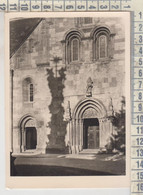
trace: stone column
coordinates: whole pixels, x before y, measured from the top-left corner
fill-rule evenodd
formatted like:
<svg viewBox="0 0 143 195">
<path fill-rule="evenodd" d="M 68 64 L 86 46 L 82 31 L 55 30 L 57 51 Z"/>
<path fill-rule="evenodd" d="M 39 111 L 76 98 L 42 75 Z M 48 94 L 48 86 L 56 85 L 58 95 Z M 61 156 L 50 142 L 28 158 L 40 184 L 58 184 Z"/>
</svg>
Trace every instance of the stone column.
<svg viewBox="0 0 143 195">
<path fill-rule="evenodd" d="M 69 121 L 69 132 L 68 143 L 69 149 L 69 153 L 72 153 L 72 123 L 70 119 Z"/>
<path fill-rule="evenodd" d="M 82 119 L 80 119 L 79 124 L 79 129 L 80 127 L 79 131 L 80 129 L 79 136 L 79 152 L 82 151 L 82 130 L 83 132 L 82 125 Z"/>
<path fill-rule="evenodd" d="M 79 120 L 77 118 L 75 128 L 75 153 L 78 153 L 78 136 L 79 124 Z"/>
<path fill-rule="evenodd" d="M 73 128 L 74 124 L 73 123 L 73 119 L 71 122 L 71 147 L 73 147 Z"/>
<path fill-rule="evenodd" d="M 73 155 L 75 152 L 75 147 L 76 141 L 75 143 L 76 140 L 75 139 L 76 125 L 76 119 L 73 119 L 72 126 L 72 151 Z"/>
<path fill-rule="evenodd" d="M 72 140 L 71 139 L 71 121 L 69 120 L 67 120 L 68 124 L 67 125 L 67 132 L 65 138 L 65 142 L 67 149 L 66 151 L 70 153 L 71 153 Z"/>
<path fill-rule="evenodd" d="M 25 150 L 25 137 L 24 139 L 25 135 L 24 128 L 22 128 L 21 133 L 21 152 L 24 152 Z"/>
<path fill-rule="evenodd" d="M 103 148 L 104 144 L 103 142 L 104 138 L 104 130 L 103 123 L 103 119 L 99 119 L 99 137 L 100 141 L 99 139 L 100 148 Z"/>
<path fill-rule="evenodd" d="M 74 126 L 75 130 L 74 133 L 75 131 L 74 137 L 75 143 L 74 147 L 75 145 L 75 153 L 78 153 L 78 119 L 75 119 L 75 125 Z"/>
<path fill-rule="evenodd" d="M 66 64 L 66 60 L 67 48 L 65 41 L 62 41 L 62 49 L 63 53 L 62 51 L 63 54 L 62 59 L 62 63 L 65 64 Z M 65 47 L 66 45 L 66 49 Z"/>
<path fill-rule="evenodd" d="M 39 137 L 39 132 L 37 128 L 35 127 L 36 128 L 37 140 L 36 150 L 40 149 L 39 148 L 39 139 L 38 141 Z M 45 146 L 44 150 L 45 152 L 46 144 Z M 45 140 L 44 141 L 45 143 Z"/>
<path fill-rule="evenodd" d="M 20 139 L 19 141 L 20 138 L 19 133 L 20 131 L 18 127 L 16 126 L 14 126 L 13 129 L 13 153 L 20 153 L 20 141 L 19 143 Z"/>
<path fill-rule="evenodd" d="M 99 120 L 100 126 L 100 146 L 101 148 L 105 148 L 105 146 L 107 143 L 111 135 L 112 131 L 112 125 L 110 121 L 106 118 L 103 118 Z"/>
</svg>

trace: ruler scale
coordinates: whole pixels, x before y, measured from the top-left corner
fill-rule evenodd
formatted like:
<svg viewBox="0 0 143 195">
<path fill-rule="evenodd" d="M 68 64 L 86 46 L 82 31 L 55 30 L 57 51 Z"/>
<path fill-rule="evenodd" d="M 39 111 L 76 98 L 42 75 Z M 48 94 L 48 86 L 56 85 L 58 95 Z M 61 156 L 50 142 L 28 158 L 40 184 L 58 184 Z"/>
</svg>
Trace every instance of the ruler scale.
<svg viewBox="0 0 143 195">
<path fill-rule="evenodd" d="M 142 0 L 78 0 L 20 0 L 0 0 L 0 11 L 9 12 L 39 12 L 64 11 L 68 12 L 77 11 L 93 11 L 91 12 L 98 11 L 130 11 L 132 16 L 131 24 L 132 28 L 131 37 L 131 44 L 132 48 L 131 55 L 131 98 L 131 118 L 132 123 L 131 130 L 131 194 L 143 194 L 143 11 L 143 7 Z"/>
<path fill-rule="evenodd" d="M 143 108 L 143 97 L 142 99 L 143 91 L 143 84 L 142 86 L 143 78 L 143 74 L 142 76 L 143 68 L 143 51 L 142 53 L 143 45 L 143 12 L 137 8 L 139 7 L 135 6 L 133 7 L 134 15 L 134 21 L 132 21 L 133 31 L 132 30 L 133 46 L 133 53 L 132 74 L 132 83 L 131 81 L 132 87 L 131 89 L 132 93 L 132 115 L 131 146 L 131 190 L 132 194 L 143 194 Z"/>
<path fill-rule="evenodd" d="M 131 11 L 131 5 L 132 0 L 79 0 L 81 1 L 75 0 L 30 0 L 1 0 L 0 5 L 0 11 L 15 12 L 28 12 L 33 11 L 31 12 L 38 11 L 42 12 L 51 11 L 117 11 L 126 10 Z"/>
</svg>

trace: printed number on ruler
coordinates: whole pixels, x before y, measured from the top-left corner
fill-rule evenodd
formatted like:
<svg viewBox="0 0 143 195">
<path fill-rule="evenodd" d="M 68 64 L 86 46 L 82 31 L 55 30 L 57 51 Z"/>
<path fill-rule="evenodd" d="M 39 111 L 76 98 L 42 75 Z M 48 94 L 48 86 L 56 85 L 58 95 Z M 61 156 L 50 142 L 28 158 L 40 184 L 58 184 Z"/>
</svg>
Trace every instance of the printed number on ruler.
<svg viewBox="0 0 143 195">
<path fill-rule="evenodd" d="M 139 12 L 138 14 L 138 18 L 139 19 L 135 18 L 134 27 L 134 55 L 135 59 L 134 66 L 134 99 L 134 123 L 137 124 L 142 124 L 143 122 L 143 17 L 142 12 Z"/>
<path fill-rule="evenodd" d="M 131 148 L 131 170 L 132 168 L 131 175 L 131 193 L 136 194 L 143 193 L 143 12 L 138 10 L 142 4 L 142 0 L 138 0 L 138 9 L 137 6 L 137 0 L 79 0 L 0 0 L 0 11 L 17 12 L 31 12 L 40 11 L 44 12 L 49 11 L 111 11 L 133 11 L 135 15 L 134 21 L 132 21 L 132 26 L 134 26 L 134 34 L 133 32 L 134 41 L 133 39 L 134 53 L 132 67 L 132 113 Z M 133 7 L 131 6 L 133 2 Z"/>
<path fill-rule="evenodd" d="M 143 12 L 135 12 L 134 23 L 133 21 L 134 27 L 134 57 L 133 76 L 132 80 L 133 85 L 132 89 L 133 93 L 133 111 L 132 115 L 133 119 L 133 123 L 132 128 L 131 135 L 131 159 L 132 157 L 131 164 L 131 170 L 132 168 L 131 175 L 131 193 L 134 194 L 142 194 L 143 192 Z"/>
<path fill-rule="evenodd" d="M 18 11 L 22 12 L 26 12 L 31 11 L 31 12 L 40 11 L 44 12 L 49 11 L 108 11 L 110 10 L 115 11 L 126 10 L 130 10 L 131 8 L 130 4 L 131 0 L 1 0 L 0 3 L 0 11 L 16 12 Z"/>
</svg>

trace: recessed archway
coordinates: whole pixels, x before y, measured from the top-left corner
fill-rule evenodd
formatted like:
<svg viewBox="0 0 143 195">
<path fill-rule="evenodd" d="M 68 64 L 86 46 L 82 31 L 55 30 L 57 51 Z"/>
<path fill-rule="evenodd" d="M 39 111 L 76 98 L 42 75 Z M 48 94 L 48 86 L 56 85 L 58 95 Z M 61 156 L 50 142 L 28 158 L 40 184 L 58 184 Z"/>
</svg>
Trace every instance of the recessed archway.
<svg viewBox="0 0 143 195">
<path fill-rule="evenodd" d="M 78 153 L 83 150 L 86 149 L 98 149 L 104 145 L 106 137 L 106 134 L 105 136 L 105 140 L 103 133 L 107 127 L 110 131 L 111 128 L 108 128 L 110 122 L 107 118 L 107 114 L 105 106 L 99 100 L 92 98 L 86 98 L 82 100 L 76 105 L 76 106 L 73 112 L 71 124 L 72 128 L 71 129 L 70 136 L 70 140 L 72 153 Z"/>
<path fill-rule="evenodd" d="M 25 116 L 21 119 L 20 124 L 20 144 L 21 152 L 23 152 L 27 151 L 27 152 L 31 150 L 35 150 L 37 146 L 37 135 L 36 122 L 34 118 L 32 116 L 28 115 L 26 116 Z"/>
</svg>

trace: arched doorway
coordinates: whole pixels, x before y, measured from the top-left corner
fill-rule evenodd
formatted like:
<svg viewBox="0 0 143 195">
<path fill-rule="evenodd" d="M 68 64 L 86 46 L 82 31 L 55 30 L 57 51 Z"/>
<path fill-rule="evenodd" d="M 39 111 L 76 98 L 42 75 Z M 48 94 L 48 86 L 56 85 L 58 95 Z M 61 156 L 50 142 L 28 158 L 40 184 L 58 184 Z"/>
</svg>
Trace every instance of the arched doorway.
<svg viewBox="0 0 143 195">
<path fill-rule="evenodd" d="M 87 119 L 83 119 L 83 149 L 98 149 L 99 147 L 99 122 L 98 118 L 89 118 Z"/>
<path fill-rule="evenodd" d="M 86 98 L 82 100 L 76 105 L 76 106 L 73 112 L 71 123 L 70 140 L 72 153 L 78 153 L 83 150 L 89 150 L 87 149 L 93 150 L 105 147 L 106 141 L 110 134 L 111 134 L 112 130 L 111 124 L 107 117 L 107 113 L 105 108 L 103 104 L 98 100 L 93 98 Z"/>
<path fill-rule="evenodd" d="M 26 116 L 24 117 L 23 117 L 20 123 L 20 142 L 21 152 L 25 152 L 26 151 L 28 152 L 30 150 L 36 150 L 37 144 L 37 135 L 36 122 L 34 118 L 30 116 Z"/>
<path fill-rule="evenodd" d="M 26 130 L 26 150 L 35 149 L 36 149 L 37 141 L 37 135 L 36 128 L 34 127 L 26 127 L 25 132 Z"/>
</svg>

